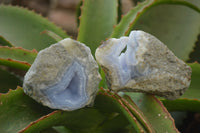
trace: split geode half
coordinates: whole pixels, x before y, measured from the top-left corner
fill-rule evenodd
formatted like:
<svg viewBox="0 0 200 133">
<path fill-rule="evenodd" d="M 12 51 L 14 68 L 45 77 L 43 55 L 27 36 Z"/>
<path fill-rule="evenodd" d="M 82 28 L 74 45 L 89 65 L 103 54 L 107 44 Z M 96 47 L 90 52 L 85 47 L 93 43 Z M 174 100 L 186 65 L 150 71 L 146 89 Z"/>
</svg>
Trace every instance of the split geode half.
<svg viewBox="0 0 200 133">
<path fill-rule="evenodd" d="M 83 44 L 74 40 L 68 38 L 61 41 L 39 52 L 37 57 L 29 70 L 26 74 L 24 78 L 24 85 L 23 83 L 24 92 L 30 96 L 37 101 L 48 107 L 55 109 L 69 110 L 73 110 L 81 108 L 87 105 L 91 105 L 93 102 L 95 97 L 98 90 L 98 86 L 101 79 L 98 70 L 98 66 L 96 62 L 93 57 L 89 48 Z"/>
<path fill-rule="evenodd" d="M 132 31 L 129 37 L 122 37 L 119 39 L 112 38 L 103 43 L 96 51 L 95 55 L 98 63 L 101 65 L 106 74 L 107 81 L 111 90 L 118 91 L 128 91 L 143 92 L 153 94 L 167 98 L 172 100 L 177 98 L 184 93 L 187 88 L 189 87 L 191 78 L 191 68 L 185 64 L 182 60 L 178 59 L 164 44 L 155 37 L 149 34 L 142 31 Z"/>
</svg>

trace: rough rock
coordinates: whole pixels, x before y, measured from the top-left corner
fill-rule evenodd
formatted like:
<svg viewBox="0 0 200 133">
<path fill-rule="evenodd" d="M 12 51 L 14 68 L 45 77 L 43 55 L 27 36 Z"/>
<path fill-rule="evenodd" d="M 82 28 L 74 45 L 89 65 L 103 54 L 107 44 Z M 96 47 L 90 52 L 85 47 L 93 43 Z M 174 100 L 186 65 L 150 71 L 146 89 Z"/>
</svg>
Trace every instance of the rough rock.
<svg viewBox="0 0 200 133">
<path fill-rule="evenodd" d="M 68 111 L 78 109 L 88 105 L 92 105 L 95 97 L 98 90 L 98 86 L 101 79 L 98 70 L 98 66 L 96 62 L 93 57 L 89 48 L 83 44 L 77 41 L 68 38 L 61 41 L 39 52 L 37 57 L 27 73 L 24 78 L 24 85 L 23 83 L 24 92 L 30 96 L 37 101 L 48 107 L 55 109 L 68 110 Z"/>
<path fill-rule="evenodd" d="M 108 84 L 110 89 L 114 91 L 127 91 L 142 92 L 162 96 L 168 99 L 172 100 L 177 98 L 183 94 L 190 84 L 191 76 L 191 68 L 187 65 L 181 60 L 176 57 L 164 44 L 155 37 L 149 34 L 142 31 L 132 31 L 129 37 L 122 37 L 118 39 L 112 38 L 103 43 L 96 51 L 95 55 L 98 63 L 99 63 L 105 72 Z"/>
</svg>

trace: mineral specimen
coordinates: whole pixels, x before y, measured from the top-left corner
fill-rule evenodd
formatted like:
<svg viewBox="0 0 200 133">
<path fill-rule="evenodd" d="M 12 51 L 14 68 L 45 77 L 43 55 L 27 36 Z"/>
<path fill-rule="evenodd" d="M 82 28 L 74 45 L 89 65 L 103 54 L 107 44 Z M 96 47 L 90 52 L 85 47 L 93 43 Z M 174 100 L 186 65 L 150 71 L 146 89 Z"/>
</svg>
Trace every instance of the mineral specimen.
<svg viewBox="0 0 200 133">
<path fill-rule="evenodd" d="M 106 73 L 106 77 L 110 88 L 114 91 L 128 91 L 143 92 L 153 94 L 167 98 L 172 100 L 177 98 L 184 93 L 187 88 L 189 87 L 191 78 L 191 68 L 185 64 L 182 60 L 178 59 L 164 44 L 155 37 L 149 34 L 142 31 L 132 31 L 129 37 L 122 37 L 119 39 L 112 38 L 103 43 L 96 51 L 95 55 L 98 62 Z"/>
<path fill-rule="evenodd" d="M 24 92 L 30 96 L 37 101 L 48 107 L 55 109 L 67 110 L 69 111 L 81 108 L 87 105 L 91 105 L 93 102 L 95 97 L 98 90 L 98 86 L 101 79 L 98 70 L 98 66 L 96 62 L 93 57 L 89 48 L 83 44 L 74 40 L 68 38 L 61 41 L 39 52 L 37 57 L 29 70 L 26 74 L 24 78 L 24 85 L 23 83 Z"/>
</svg>

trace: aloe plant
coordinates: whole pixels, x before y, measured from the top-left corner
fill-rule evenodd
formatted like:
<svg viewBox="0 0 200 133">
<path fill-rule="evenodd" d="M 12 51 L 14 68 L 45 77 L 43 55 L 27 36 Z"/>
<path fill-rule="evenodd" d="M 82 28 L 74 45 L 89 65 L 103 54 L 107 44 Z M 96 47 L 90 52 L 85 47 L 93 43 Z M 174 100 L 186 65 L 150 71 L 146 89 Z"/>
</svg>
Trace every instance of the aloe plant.
<svg viewBox="0 0 200 133">
<path fill-rule="evenodd" d="M 13 133 L 17 132 L 24 133 L 47 132 L 58 133 L 75 133 L 73 132 L 84 133 L 94 132 L 101 133 L 131 132 L 170 133 L 179 132 L 172 117 L 168 111 L 187 111 L 200 112 L 200 89 L 198 88 L 200 80 L 200 64 L 196 62 L 188 64 L 192 69 L 192 74 L 191 85 L 184 95 L 177 99 L 172 101 L 157 97 L 152 95 L 140 93 L 127 92 L 122 95 L 120 95 L 107 89 L 107 85 L 105 81 L 105 76 L 102 70 L 100 70 L 102 78 L 96 98 L 92 107 L 86 107 L 73 111 L 68 111 L 54 110 L 41 105 L 25 94 L 22 87 L 23 77 L 15 73 L 17 69 L 26 73 L 36 57 L 39 51 L 55 43 L 59 40 L 70 37 L 63 30 L 46 19 L 32 11 L 19 7 L 0 5 L 0 66 L 0 83 L 0 132 L 5 133 Z M 90 48 L 93 55 L 96 49 L 102 42 L 111 37 L 118 38 L 122 36 L 128 36 L 131 30 L 138 29 L 148 32 L 154 35 L 162 41 L 173 51 L 175 55 L 185 61 L 189 60 L 189 56 L 193 49 L 199 33 L 200 25 L 200 0 L 147 0 L 138 4 L 129 11 L 126 15 L 122 17 L 119 11 L 121 7 L 119 0 L 82 0 L 80 6 L 79 13 L 79 30 L 77 40 L 85 44 Z"/>
</svg>

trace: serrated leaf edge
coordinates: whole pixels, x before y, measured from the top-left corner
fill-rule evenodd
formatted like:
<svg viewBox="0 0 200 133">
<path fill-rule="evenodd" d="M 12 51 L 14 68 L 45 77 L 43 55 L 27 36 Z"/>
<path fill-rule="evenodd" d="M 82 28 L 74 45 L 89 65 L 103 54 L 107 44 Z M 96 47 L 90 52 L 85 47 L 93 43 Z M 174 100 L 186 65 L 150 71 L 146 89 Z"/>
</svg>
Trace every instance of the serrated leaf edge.
<svg viewBox="0 0 200 133">
<path fill-rule="evenodd" d="M 162 109 L 167 115 L 168 116 L 164 118 L 167 119 L 168 119 L 172 121 L 172 128 L 178 133 L 179 133 L 178 129 L 176 128 L 174 119 L 172 117 L 166 108 L 161 101 L 154 96 L 151 97 L 159 104 Z"/>
<path fill-rule="evenodd" d="M 14 49 L 18 49 L 26 52 L 35 53 L 37 54 L 39 52 L 35 49 L 31 50 L 25 49 L 21 47 L 14 47 L 4 46 L 0 46 L 0 49 L 12 49 L 10 50 Z"/>
<path fill-rule="evenodd" d="M 4 4 L 0 5 L 0 8 L 2 6 L 3 7 L 9 7 L 19 9 L 23 9 L 27 11 L 27 12 L 32 14 L 32 15 L 41 17 L 41 19 L 42 19 L 48 23 L 54 25 L 56 29 L 60 30 L 62 32 L 67 36 L 69 37 L 70 36 L 66 34 L 68 33 L 61 27 L 57 25 L 53 22 L 51 21 L 46 17 L 42 16 L 42 15 L 35 12 L 35 10 L 31 9 L 31 10 L 25 7 L 24 7 L 17 5 L 7 5 Z"/>
</svg>

